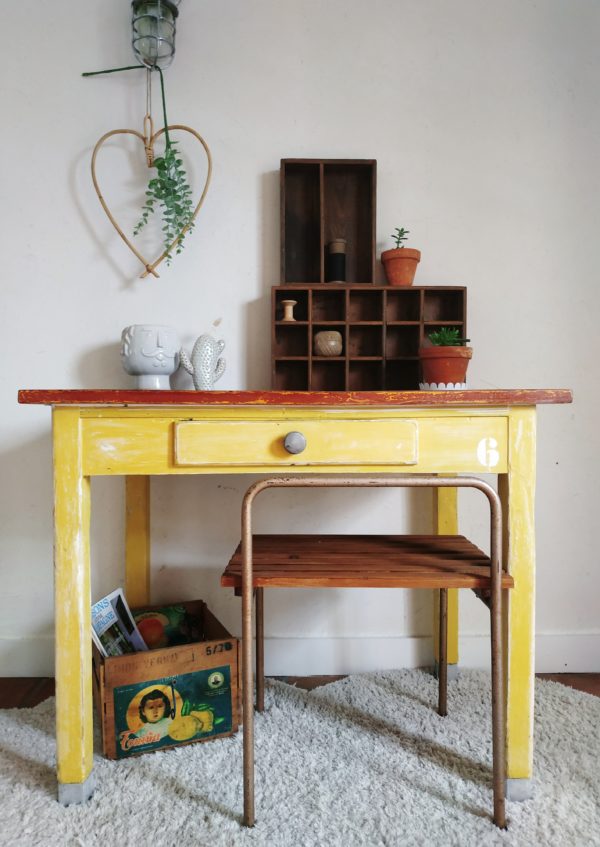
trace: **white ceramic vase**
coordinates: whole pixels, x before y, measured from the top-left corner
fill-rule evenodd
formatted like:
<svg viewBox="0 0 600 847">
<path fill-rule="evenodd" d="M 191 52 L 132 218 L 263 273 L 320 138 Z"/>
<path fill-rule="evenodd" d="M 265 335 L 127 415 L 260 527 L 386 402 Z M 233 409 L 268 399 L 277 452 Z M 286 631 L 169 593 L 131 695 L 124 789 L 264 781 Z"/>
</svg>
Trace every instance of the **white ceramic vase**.
<svg viewBox="0 0 600 847">
<path fill-rule="evenodd" d="M 123 367 L 126 372 L 136 377 L 136 389 L 170 389 L 169 377 L 179 368 L 180 359 L 179 355 L 180 341 L 174 328 L 160 325 L 131 325 L 122 330 L 121 356 Z"/>
</svg>

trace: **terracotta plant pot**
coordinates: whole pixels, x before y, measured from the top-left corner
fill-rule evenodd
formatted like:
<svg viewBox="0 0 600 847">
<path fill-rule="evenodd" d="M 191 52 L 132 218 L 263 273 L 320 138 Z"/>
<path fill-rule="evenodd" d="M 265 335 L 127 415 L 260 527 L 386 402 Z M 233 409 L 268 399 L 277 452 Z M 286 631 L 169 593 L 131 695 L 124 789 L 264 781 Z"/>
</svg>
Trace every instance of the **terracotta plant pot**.
<svg viewBox="0 0 600 847">
<path fill-rule="evenodd" d="M 469 361 L 472 356 L 472 348 L 461 346 L 432 346 L 420 348 L 419 352 L 422 371 L 422 381 L 419 388 L 426 390 L 435 390 L 462 389 L 466 388 L 466 374 Z"/>
<path fill-rule="evenodd" d="M 384 266 L 388 284 L 394 286 L 408 286 L 412 285 L 421 255 L 419 250 L 408 248 L 399 248 L 381 252 L 381 259 Z"/>
</svg>

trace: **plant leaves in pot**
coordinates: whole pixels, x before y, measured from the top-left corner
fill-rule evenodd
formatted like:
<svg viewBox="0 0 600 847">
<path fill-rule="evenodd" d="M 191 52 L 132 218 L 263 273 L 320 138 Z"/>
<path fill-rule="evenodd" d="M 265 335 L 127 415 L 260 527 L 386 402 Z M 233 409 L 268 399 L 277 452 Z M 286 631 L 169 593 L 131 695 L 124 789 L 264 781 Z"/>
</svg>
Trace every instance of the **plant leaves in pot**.
<svg viewBox="0 0 600 847">
<path fill-rule="evenodd" d="M 442 327 L 427 336 L 432 345 L 420 347 L 419 353 L 422 372 L 422 381 L 419 387 L 423 390 L 457 390 L 466 389 L 466 374 L 469 362 L 472 356 L 472 348 L 465 346 L 469 339 L 461 338 L 457 327 Z"/>
<path fill-rule="evenodd" d="M 401 246 L 407 238 L 409 231 L 402 228 L 396 228 L 395 233 L 391 236 L 397 247 L 382 252 L 381 257 L 388 284 L 394 286 L 408 286 L 412 285 L 421 256 L 421 251 Z"/>
</svg>

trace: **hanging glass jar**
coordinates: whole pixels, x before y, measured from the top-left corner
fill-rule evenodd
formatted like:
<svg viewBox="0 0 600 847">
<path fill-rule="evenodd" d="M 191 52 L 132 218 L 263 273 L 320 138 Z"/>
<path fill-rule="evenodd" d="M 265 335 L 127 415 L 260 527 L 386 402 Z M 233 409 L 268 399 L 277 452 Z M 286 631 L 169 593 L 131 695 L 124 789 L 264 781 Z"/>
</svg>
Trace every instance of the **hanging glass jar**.
<svg viewBox="0 0 600 847">
<path fill-rule="evenodd" d="M 176 21 L 178 14 L 178 7 L 180 0 L 132 0 L 132 44 L 134 53 L 139 62 L 151 68 L 158 67 L 162 69 L 168 67 L 172 62 L 175 52 Z"/>
</svg>

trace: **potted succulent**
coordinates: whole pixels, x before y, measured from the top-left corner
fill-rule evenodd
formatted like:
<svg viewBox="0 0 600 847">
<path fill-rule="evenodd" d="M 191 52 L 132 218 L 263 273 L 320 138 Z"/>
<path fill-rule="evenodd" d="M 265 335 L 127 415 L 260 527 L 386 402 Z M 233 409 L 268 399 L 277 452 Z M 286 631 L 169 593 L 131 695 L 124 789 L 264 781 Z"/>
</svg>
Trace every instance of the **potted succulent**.
<svg viewBox="0 0 600 847">
<path fill-rule="evenodd" d="M 443 327 L 427 335 L 432 346 L 424 346 L 420 348 L 419 353 L 422 371 L 422 381 L 419 388 L 426 390 L 445 390 L 454 389 L 458 390 L 466 388 L 466 374 L 469 361 L 472 356 L 472 348 L 465 346 L 469 339 L 461 337 L 457 327 Z"/>
<path fill-rule="evenodd" d="M 389 285 L 398 286 L 408 286 L 412 285 L 421 254 L 419 250 L 403 247 L 403 243 L 407 238 L 409 231 L 402 228 L 396 228 L 395 233 L 391 236 L 395 243 L 395 248 L 382 252 L 381 258 Z"/>
</svg>

